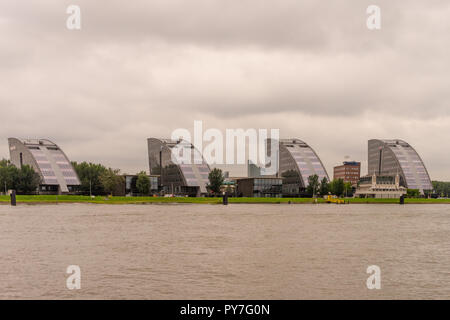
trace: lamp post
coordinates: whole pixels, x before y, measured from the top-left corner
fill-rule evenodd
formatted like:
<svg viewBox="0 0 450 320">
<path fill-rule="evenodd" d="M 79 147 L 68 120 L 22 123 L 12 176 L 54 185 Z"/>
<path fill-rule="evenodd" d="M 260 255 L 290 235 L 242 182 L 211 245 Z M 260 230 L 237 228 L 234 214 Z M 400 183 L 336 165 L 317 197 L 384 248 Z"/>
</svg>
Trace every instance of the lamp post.
<svg viewBox="0 0 450 320">
<path fill-rule="evenodd" d="M 163 188 L 163 181 L 162 164 L 162 153 L 163 147 L 161 144 L 159 154 L 159 161 L 160 171 L 159 173 L 160 177 L 159 181 L 160 185 L 160 189 L 162 193 L 164 193 Z"/>
<path fill-rule="evenodd" d="M 5 195 L 7 195 L 7 187 L 6 174 L 5 177 L 4 183 L 5 191 Z M 6 167 L 9 167 L 10 165 L 10 160 L 7 160 L 6 165 Z"/>
<path fill-rule="evenodd" d="M 316 190 L 317 186 L 315 182 L 313 185 L 313 197 L 315 200 L 316 196 Z"/>
</svg>

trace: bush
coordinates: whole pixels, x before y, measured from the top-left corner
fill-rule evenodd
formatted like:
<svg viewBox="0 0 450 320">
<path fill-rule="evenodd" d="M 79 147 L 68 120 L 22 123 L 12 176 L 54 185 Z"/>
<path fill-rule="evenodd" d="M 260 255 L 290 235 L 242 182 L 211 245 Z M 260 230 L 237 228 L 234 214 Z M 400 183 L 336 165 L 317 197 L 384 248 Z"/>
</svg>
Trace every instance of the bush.
<svg viewBox="0 0 450 320">
<path fill-rule="evenodd" d="M 8 190 L 16 190 L 17 193 L 28 194 L 36 192 L 37 189 L 40 183 L 40 177 L 34 170 L 31 166 L 24 165 L 19 169 L 5 160 L 1 160 L 0 163 L 0 188 L 6 192 Z"/>
<path fill-rule="evenodd" d="M 141 195 L 148 195 L 150 192 L 150 180 L 146 173 L 142 171 L 142 172 L 139 173 L 136 182 L 136 187 L 138 191 Z"/>
<path fill-rule="evenodd" d="M 224 179 L 222 172 L 222 170 L 217 168 L 215 168 L 209 173 L 208 180 L 209 178 L 209 183 L 208 187 L 212 192 L 216 193 L 216 194 L 220 192 L 220 189 L 223 183 Z"/>
</svg>

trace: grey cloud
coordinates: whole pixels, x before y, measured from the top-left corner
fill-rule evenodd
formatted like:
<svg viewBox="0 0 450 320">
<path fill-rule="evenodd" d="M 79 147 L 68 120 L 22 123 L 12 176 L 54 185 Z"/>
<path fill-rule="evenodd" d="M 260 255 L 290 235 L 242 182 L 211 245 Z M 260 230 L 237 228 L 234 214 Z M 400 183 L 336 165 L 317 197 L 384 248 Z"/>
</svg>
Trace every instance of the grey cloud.
<svg viewBox="0 0 450 320">
<path fill-rule="evenodd" d="M 149 136 L 167 136 L 177 127 L 190 127 L 194 119 L 205 120 L 208 126 L 225 127 L 279 127 L 286 136 L 294 136 L 307 140 L 319 153 L 329 169 L 349 154 L 359 160 L 365 155 L 366 139 L 374 137 L 402 137 L 421 151 L 434 176 L 450 179 L 450 171 L 442 167 L 443 151 L 426 145 L 426 137 L 446 138 L 450 131 L 444 120 L 449 119 L 450 71 L 448 36 L 450 5 L 447 1 L 410 1 L 406 3 L 377 1 L 382 9 L 382 30 L 367 31 L 365 9 L 372 1 L 341 1 L 333 3 L 289 0 L 275 1 L 248 0 L 238 1 L 201 0 L 103 1 L 4 1 L 0 3 L 0 106 L 3 112 L 0 122 L 0 138 L 4 144 L 0 157 L 7 157 L 6 140 L 8 136 L 50 137 L 60 144 L 73 159 L 97 161 L 132 172 L 147 168 L 145 138 Z M 75 3 L 81 6 L 82 12 L 82 31 L 70 31 L 65 28 L 66 6 Z"/>
</svg>

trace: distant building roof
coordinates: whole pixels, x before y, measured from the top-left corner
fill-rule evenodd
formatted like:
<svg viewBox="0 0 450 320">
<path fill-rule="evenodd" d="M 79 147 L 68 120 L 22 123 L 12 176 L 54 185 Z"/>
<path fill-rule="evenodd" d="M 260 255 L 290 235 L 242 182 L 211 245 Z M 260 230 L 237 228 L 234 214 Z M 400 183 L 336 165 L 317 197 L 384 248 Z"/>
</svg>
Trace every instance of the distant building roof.
<svg viewBox="0 0 450 320">
<path fill-rule="evenodd" d="M 344 161 L 343 164 L 346 165 L 352 165 L 357 166 L 361 164 L 360 162 L 352 161 Z"/>
</svg>

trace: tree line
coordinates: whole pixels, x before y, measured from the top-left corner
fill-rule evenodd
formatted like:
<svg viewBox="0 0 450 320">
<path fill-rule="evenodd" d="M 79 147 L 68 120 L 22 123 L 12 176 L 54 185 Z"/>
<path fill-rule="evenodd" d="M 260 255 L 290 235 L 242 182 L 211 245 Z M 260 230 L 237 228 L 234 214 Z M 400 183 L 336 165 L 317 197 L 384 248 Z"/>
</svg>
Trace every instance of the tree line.
<svg viewBox="0 0 450 320">
<path fill-rule="evenodd" d="M 84 162 L 79 163 L 75 162 L 71 162 L 79 178 L 80 182 L 79 191 L 84 194 L 97 195 L 115 194 L 123 183 L 124 183 L 123 178 L 120 174 L 120 170 L 116 169 L 108 168 L 100 164 Z"/>
<path fill-rule="evenodd" d="M 433 188 L 435 193 L 439 195 L 441 197 L 450 197 L 450 182 L 434 181 L 432 181 Z"/>
<path fill-rule="evenodd" d="M 108 168 L 101 164 L 90 163 L 86 162 L 76 163 L 78 162 L 71 162 L 80 180 L 81 185 L 78 190 L 79 193 L 89 195 L 112 195 L 122 193 L 125 186 L 125 179 L 120 173 L 119 169 Z M 6 194 L 8 190 L 15 190 L 20 194 L 32 194 L 36 192 L 41 182 L 41 178 L 30 165 L 24 165 L 20 168 L 15 167 L 9 160 L 3 159 L 0 162 L 0 190 Z M 150 180 L 146 173 L 142 170 L 132 182 L 139 193 L 147 196 L 150 192 Z"/>
<path fill-rule="evenodd" d="M 71 162 L 80 180 L 80 192 L 84 194 L 101 195 L 113 195 L 123 193 L 125 186 L 125 179 L 123 175 L 121 175 L 119 169 L 106 168 L 104 165 L 84 162 L 81 163 Z M 150 180 L 145 171 L 142 171 L 137 174 L 137 177 L 133 179 L 131 183 L 133 189 L 135 188 L 140 195 L 149 195 L 151 190 Z"/>
<path fill-rule="evenodd" d="M 329 181 L 324 177 L 320 182 L 318 175 L 312 175 L 308 177 L 308 186 L 306 189 L 307 194 L 311 196 L 318 195 L 322 196 L 326 195 L 331 194 L 335 195 L 339 197 L 344 196 L 352 196 L 353 192 L 352 184 L 350 182 L 346 182 L 342 179 L 336 179 Z"/>
<path fill-rule="evenodd" d="M 23 165 L 20 169 L 11 164 L 9 160 L 3 159 L 0 162 L 0 190 L 5 193 L 9 190 L 15 190 L 21 194 L 27 194 L 34 193 L 37 189 L 39 185 L 40 181 L 40 177 L 34 170 L 31 166 Z"/>
</svg>

